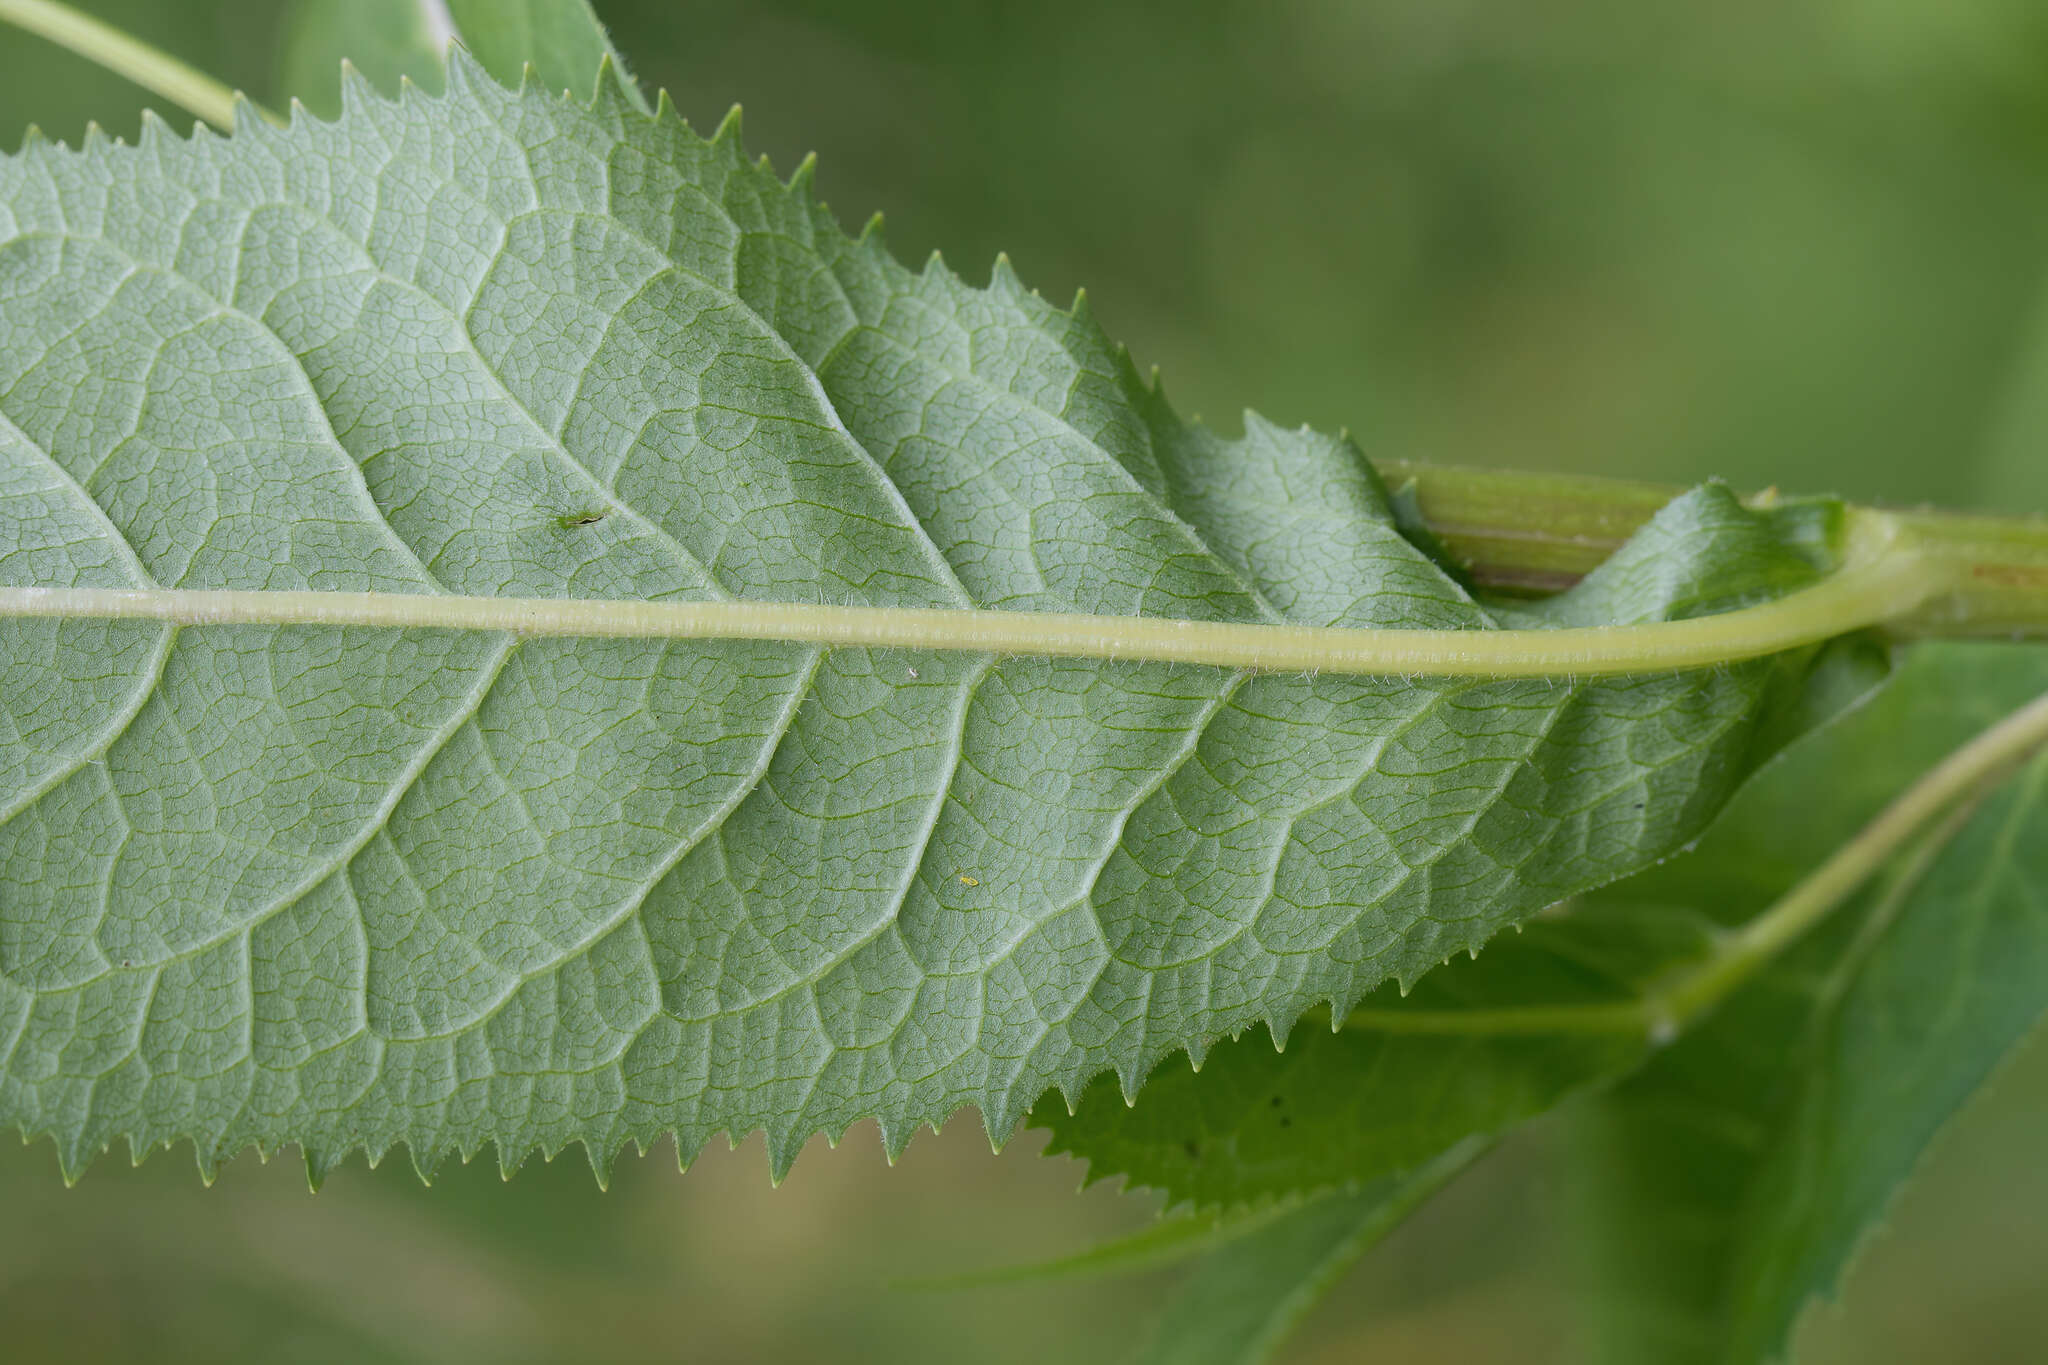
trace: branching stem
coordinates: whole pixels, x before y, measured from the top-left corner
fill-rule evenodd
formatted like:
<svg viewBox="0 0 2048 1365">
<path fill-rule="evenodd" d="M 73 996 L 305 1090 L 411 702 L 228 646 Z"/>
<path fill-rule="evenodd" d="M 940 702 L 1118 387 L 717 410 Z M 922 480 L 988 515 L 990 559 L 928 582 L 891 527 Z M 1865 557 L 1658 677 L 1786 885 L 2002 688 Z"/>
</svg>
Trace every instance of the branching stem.
<svg viewBox="0 0 2048 1365">
<path fill-rule="evenodd" d="M 0 0 L 0 19 L 56 43 L 178 105 L 204 121 L 224 130 L 233 128 L 238 95 L 219 82 L 174 57 L 122 31 L 55 0 Z M 251 104 L 265 118 L 278 122 L 274 115 Z"/>
</svg>

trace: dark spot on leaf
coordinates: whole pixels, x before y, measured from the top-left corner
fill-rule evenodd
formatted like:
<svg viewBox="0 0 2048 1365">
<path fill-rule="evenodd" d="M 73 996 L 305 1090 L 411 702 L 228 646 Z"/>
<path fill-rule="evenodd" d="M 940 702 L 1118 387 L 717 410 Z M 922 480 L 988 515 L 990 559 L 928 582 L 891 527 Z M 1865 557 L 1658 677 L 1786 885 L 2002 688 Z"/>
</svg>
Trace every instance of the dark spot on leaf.
<svg viewBox="0 0 2048 1365">
<path fill-rule="evenodd" d="M 1193 1139 L 1189 1139 L 1184 1142 L 1184 1150 L 1190 1160 L 1200 1160 L 1201 1154 L 1201 1145 Z"/>
<path fill-rule="evenodd" d="M 1282 1116 L 1279 1121 L 1279 1127 L 1284 1128 L 1291 1127 L 1292 1121 L 1290 1116 Z"/>
<path fill-rule="evenodd" d="M 1284 1101 L 1282 1095 L 1276 1094 L 1271 1097 L 1270 1106 L 1277 1108 L 1282 1106 Z"/>
</svg>

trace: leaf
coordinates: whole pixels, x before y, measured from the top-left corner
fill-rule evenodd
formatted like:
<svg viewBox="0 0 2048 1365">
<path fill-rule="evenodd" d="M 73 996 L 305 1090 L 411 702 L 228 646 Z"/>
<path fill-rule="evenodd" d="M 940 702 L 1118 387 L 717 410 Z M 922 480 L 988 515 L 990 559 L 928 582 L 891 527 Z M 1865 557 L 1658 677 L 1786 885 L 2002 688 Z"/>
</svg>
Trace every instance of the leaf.
<svg viewBox="0 0 2048 1365">
<path fill-rule="evenodd" d="M 620 54 L 614 48 L 588 0 L 444 0 L 462 41 L 489 73 L 508 84 L 517 82 L 524 67 L 531 62 L 542 85 L 552 91 L 567 91 L 578 100 L 592 100 L 604 78 L 601 68 L 608 66 L 633 106 L 645 113 L 647 107 Z"/>
<path fill-rule="evenodd" d="M 137 1149 L 191 1137 L 205 1166 L 246 1145 L 303 1144 L 312 1170 L 404 1142 L 420 1166 L 493 1142 L 505 1164 L 580 1140 L 596 1160 L 673 1130 L 685 1159 L 714 1134 L 764 1128 L 779 1171 L 808 1136 L 876 1116 L 889 1151 L 968 1103 L 1003 1135 L 1037 1096 L 1115 1068 L 1129 1089 L 1165 1054 L 1421 973 L 1550 902 L 1644 866 L 1692 839 L 1773 740 L 1762 720 L 1804 673 L 1804 655 L 1698 672 L 1581 682 L 1383 679 L 728 641 L 547 637 L 321 624 L 319 593 L 809 602 L 1484 630 L 1495 622 L 1398 533 L 1376 474 L 1348 443 L 1250 420 L 1241 441 L 1183 426 L 1085 316 L 1048 307 L 1000 266 L 986 291 L 842 236 L 808 191 L 745 159 L 731 124 L 709 143 L 604 87 L 594 108 L 497 86 L 457 55 L 445 97 L 382 102 L 357 83 L 342 119 L 179 142 L 154 125 L 138 147 L 32 148 L 0 165 L 0 584 L 311 592 L 301 624 L 169 626 L 88 618 L 0 622 L 0 1115 L 55 1140 L 67 1171 L 121 1136 Z M 1754 513 L 1712 486 L 1683 497 L 1555 611 L 1630 623 L 1696 609 L 1726 579 L 1753 595 L 1808 585 L 1830 567 L 1840 509 L 1825 503 Z"/>
<path fill-rule="evenodd" d="M 1270 1358 L 1277 1346 L 1352 1263 L 1482 1152 L 1483 1143 L 1462 1144 L 1411 1175 L 1384 1181 L 1362 1191 L 1313 1201 L 1227 1244 L 1198 1266 L 1169 1302 L 1150 1341 L 1138 1359 L 1144 1365 L 1252 1365 Z"/>
<path fill-rule="evenodd" d="M 1135 1105 L 1124 1104 L 1107 1081 L 1092 1085 L 1072 1112 L 1049 1097 L 1033 1109 L 1030 1122 L 1053 1133 L 1048 1149 L 1086 1159 L 1091 1182 L 1119 1175 L 1205 1211 L 1363 1185 L 1413 1170 L 1470 1137 L 1495 1138 L 1574 1094 L 1605 1084 L 1639 1066 L 1655 1046 L 1652 1023 L 1636 1008 L 1647 983 L 1707 954 L 1717 925 L 1686 906 L 1623 904 L 1572 907 L 1491 942 L 1480 957 L 1441 966 L 1404 995 L 1388 986 L 1368 996 L 1335 1032 L 1320 1018 L 1300 1023 L 1280 1051 L 1259 1035 L 1218 1045 L 1198 1072 L 1169 1059 L 1152 1074 Z M 1851 638 L 1826 650 L 1798 703 L 1775 709 L 1780 742 L 1789 742 L 1860 703 L 1882 680 L 1887 663 L 1871 643 Z M 1536 1027 L 1532 1014 L 1562 1008 L 1575 1018 L 1564 1028 Z"/>
<path fill-rule="evenodd" d="M 1939 1130 L 2048 1010 L 2048 758 L 2041 758 L 1984 803 L 1932 863 L 1872 891 L 1593 1109 L 1583 1154 L 1602 1289 L 1605 1357 L 1616 1361 L 1757 1362 L 1781 1358 L 1800 1308 L 1830 1290 Z M 1769 902 L 1893 792 L 1974 731 L 2048 687 L 2048 649 L 1925 645 L 1915 649 L 1891 686 L 1860 712 L 1790 754 L 1741 796 L 1699 850 L 1602 895 L 1615 902 L 1689 902 L 1733 921 Z"/>
<path fill-rule="evenodd" d="M 347 60 L 380 91 L 394 95 L 405 78 L 436 94 L 442 89 L 444 56 L 450 43 L 460 40 L 494 78 L 516 86 L 529 62 L 542 86 L 590 100 L 602 66 L 608 63 L 629 99 L 644 111 L 644 101 L 586 0 L 295 0 L 288 8 L 279 85 L 324 118 L 340 110 L 339 69 Z"/>
<path fill-rule="evenodd" d="M 396 93 L 402 80 L 411 80 L 430 93 L 443 89 L 443 52 L 455 35 L 443 9 L 423 0 L 296 0 L 286 9 L 277 88 L 322 117 L 331 118 L 341 110 L 341 66 L 345 60 L 381 91 Z"/>
<path fill-rule="evenodd" d="M 1477 960 L 1454 962 L 1422 978 L 1405 1000 L 1389 987 L 1368 996 L 1349 1024 L 1333 1032 L 1321 1018 L 1299 1024 L 1278 1053 L 1260 1034 L 1216 1046 L 1198 1073 L 1171 1059 L 1154 1072 L 1134 1105 L 1124 1105 L 1110 1082 L 1092 1084 L 1072 1114 L 1050 1098 L 1033 1109 L 1030 1122 L 1053 1133 L 1048 1149 L 1088 1160 L 1090 1182 L 1120 1175 L 1201 1209 L 1238 1206 L 1337 1188 L 1357 1188 L 1414 1170 L 1470 1137 L 1496 1137 L 1569 1095 L 1630 1070 L 1650 1052 L 1651 1038 L 1640 1024 L 1556 1033 L 1486 1027 L 1495 1011 L 1554 1006 L 1632 1006 L 1644 977 L 1704 947 L 1704 925 L 1681 912 L 1540 919 L 1489 946 Z"/>
</svg>

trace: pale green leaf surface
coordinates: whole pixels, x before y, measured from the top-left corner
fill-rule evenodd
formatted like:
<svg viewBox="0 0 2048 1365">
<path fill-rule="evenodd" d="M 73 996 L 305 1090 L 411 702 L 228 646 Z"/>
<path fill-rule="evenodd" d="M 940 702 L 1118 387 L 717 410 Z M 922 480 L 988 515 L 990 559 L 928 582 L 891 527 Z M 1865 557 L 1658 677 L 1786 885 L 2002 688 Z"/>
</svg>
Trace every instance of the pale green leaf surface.
<svg viewBox="0 0 2048 1365">
<path fill-rule="evenodd" d="M 1630 1011 L 1649 982 L 1709 953 L 1716 922 L 1687 906 L 1625 904 L 1572 907 L 1493 940 L 1476 960 L 1456 960 L 1427 975 L 1404 995 L 1391 985 L 1373 992 L 1334 1033 L 1322 1017 L 1302 1021 L 1277 1052 L 1262 1031 L 1215 1046 L 1198 1071 L 1171 1059 L 1154 1071 L 1134 1105 L 1126 1105 L 1108 1080 L 1092 1084 L 1072 1111 L 1050 1095 L 1033 1108 L 1031 1123 L 1052 1133 L 1049 1149 L 1086 1159 L 1091 1181 L 1119 1176 L 1201 1209 L 1260 1203 L 1333 1188 L 1354 1188 L 1414 1169 L 1469 1137 L 1496 1137 L 1575 1093 L 1609 1082 L 1641 1064 L 1655 1046 L 1647 1019 L 1580 1016 L 1578 1027 L 1559 1029 L 1530 1026 L 1526 1010 Z M 1844 640 L 1827 649 L 1798 698 L 1773 707 L 1772 722 L 1785 742 L 1822 725 L 1866 698 L 1886 673 L 1883 653 L 1863 640 Z"/>
<path fill-rule="evenodd" d="M 0 1116 L 55 1139 L 68 1169 L 122 1136 L 138 1148 L 189 1136 L 206 1164 L 247 1144 L 303 1143 L 316 1171 L 355 1147 L 520 1154 L 582 1140 L 598 1157 L 673 1130 L 686 1156 L 716 1133 L 765 1129 L 779 1168 L 809 1135 L 874 1115 L 890 1148 L 969 1103 L 1002 1135 L 1038 1095 L 1114 1068 L 1131 1088 L 1168 1052 L 1420 974 L 1553 900 L 1635 870 L 1694 837 L 1767 746 L 1758 715 L 1801 660 L 1602 682 L 1427 682 L 727 642 L 530 639 L 464 632 L 7 620 L 0 645 Z M 357 86 L 342 120 L 181 142 L 154 126 L 139 147 L 31 148 L 0 167 L 0 582 L 33 584 L 836 602 L 1470 629 L 1495 622 L 1398 533 L 1377 477 L 1348 443 L 1252 422 L 1240 442 L 1183 426 L 1091 323 L 1025 293 L 1005 267 L 980 291 L 936 265 L 913 274 L 742 154 L 732 126 L 710 143 L 604 89 L 595 108 L 500 88 L 458 57 L 446 97 L 383 102 Z M 1601 620 L 1659 620 L 1722 574 L 1801 587 L 1825 566 L 1831 506 L 1752 513 L 1712 486 L 1683 498 L 1572 597 Z"/>
<path fill-rule="evenodd" d="M 1389 1178 L 1354 1193 L 1327 1196 L 1282 1214 L 1225 1244 L 1197 1266 L 1168 1302 L 1151 1338 L 1136 1358 L 1141 1365 L 1253 1365 L 1266 1360 L 1301 1319 L 1361 1255 L 1484 1151 L 1484 1144 L 1476 1141 L 1459 1145 L 1407 1176 Z"/>
<path fill-rule="evenodd" d="M 1867 922 L 1883 891 L 1875 888 L 1591 1110 L 1584 1159 L 1606 1359 L 1747 1365 L 1781 1357 L 1800 1308 L 1829 1290 L 1939 1130 L 2048 1009 L 2048 759 L 2038 759 L 1986 801 L 1883 923 Z M 1752 914 L 1796 880 L 1893 793 L 1956 744 L 2048 687 L 2048 649 L 1922 645 L 1871 704 L 1794 750 L 1742 795 L 1697 851 L 1602 895 L 1618 903 L 1691 903 L 1731 921 Z"/>
</svg>

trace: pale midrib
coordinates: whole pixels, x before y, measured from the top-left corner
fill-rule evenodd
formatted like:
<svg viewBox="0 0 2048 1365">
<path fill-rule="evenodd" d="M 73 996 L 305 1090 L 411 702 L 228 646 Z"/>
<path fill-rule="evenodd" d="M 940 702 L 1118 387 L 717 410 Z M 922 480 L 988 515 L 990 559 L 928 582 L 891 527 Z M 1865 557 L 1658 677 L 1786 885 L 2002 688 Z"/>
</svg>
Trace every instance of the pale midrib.
<svg viewBox="0 0 2048 1365">
<path fill-rule="evenodd" d="M 1819 642 L 1912 611 L 1942 591 L 1942 579 L 1909 551 L 1895 551 L 1849 567 L 1776 601 L 1714 616 L 1627 626 L 1533 630 L 1366 629 L 1064 613 L 856 606 L 780 601 L 670 601 L 484 597 L 406 593 L 0 586 L 0 618 L 140 619 L 200 628 L 246 625 L 485 631 L 528 637 L 770 640 L 831 646 L 1158 662 L 1268 671 L 1394 676 L 1573 677 L 1682 670 L 1740 661 Z"/>
</svg>

